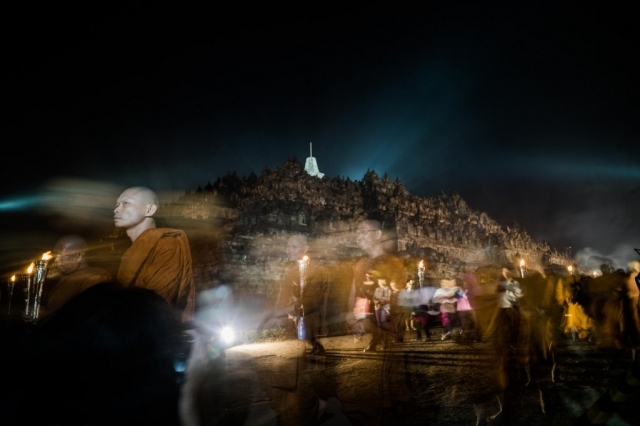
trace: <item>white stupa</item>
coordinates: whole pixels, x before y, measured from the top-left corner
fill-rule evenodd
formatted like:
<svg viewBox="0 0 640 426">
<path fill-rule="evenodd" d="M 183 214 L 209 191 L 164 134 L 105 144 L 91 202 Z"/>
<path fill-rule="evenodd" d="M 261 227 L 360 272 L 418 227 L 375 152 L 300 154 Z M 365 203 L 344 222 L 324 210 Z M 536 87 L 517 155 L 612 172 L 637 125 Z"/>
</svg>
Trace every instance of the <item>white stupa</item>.
<svg viewBox="0 0 640 426">
<path fill-rule="evenodd" d="M 305 166 L 305 170 L 309 175 L 319 177 L 317 178 L 321 178 L 325 175 L 322 173 L 319 170 L 316 159 L 312 156 L 312 144 L 310 141 L 310 156 L 306 159 Z"/>
</svg>

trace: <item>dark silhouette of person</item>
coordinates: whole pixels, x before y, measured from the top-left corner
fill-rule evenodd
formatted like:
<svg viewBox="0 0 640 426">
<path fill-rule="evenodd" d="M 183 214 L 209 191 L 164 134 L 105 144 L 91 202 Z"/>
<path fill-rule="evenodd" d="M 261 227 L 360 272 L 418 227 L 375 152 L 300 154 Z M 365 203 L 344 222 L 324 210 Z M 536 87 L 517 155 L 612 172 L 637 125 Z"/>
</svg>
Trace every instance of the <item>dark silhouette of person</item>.
<svg viewBox="0 0 640 426">
<path fill-rule="evenodd" d="M 145 424 L 178 426 L 178 407 L 179 387 L 177 374 L 174 369 L 174 358 L 181 346 L 182 322 L 164 299 L 151 290 L 134 287 L 126 288 L 112 281 L 91 286 L 35 326 L 32 333 L 16 345 L 3 352 L 3 366 L 10 362 L 18 368 L 8 370 L 3 381 L 0 409 L 3 425 L 140 425 Z"/>
</svg>

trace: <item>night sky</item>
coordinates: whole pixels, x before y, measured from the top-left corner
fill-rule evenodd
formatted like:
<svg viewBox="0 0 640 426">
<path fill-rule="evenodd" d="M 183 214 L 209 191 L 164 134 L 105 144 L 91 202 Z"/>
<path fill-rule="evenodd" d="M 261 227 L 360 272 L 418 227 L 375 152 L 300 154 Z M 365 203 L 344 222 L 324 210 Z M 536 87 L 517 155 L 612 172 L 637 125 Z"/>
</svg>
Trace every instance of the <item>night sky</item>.
<svg viewBox="0 0 640 426">
<path fill-rule="evenodd" d="M 456 191 L 476 210 L 485 212 L 504 225 L 520 223 L 536 241 L 545 241 L 561 251 L 570 246 L 575 257 L 586 253 L 612 257 L 621 263 L 638 257 L 631 247 L 640 247 L 640 131 L 640 87 L 636 65 L 639 48 L 633 13 L 594 2 L 531 2 L 443 2 L 400 9 L 381 3 L 333 7 L 253 7 L 249 3 L 222 9 L 159 9 L 156 5 L 132 6 L 122 11 L 52 7 L 9 10 L 4 19 L 11 23 L 3 31 L 4 114 L 2 119 L 3 161 L 0 200 L 1 254 L 45 246 L 66 231 L 106 233 L 112 228 L 111 214 L 116 196 L 129 185 L 145 185 L 157 190 L 166 203 L 233 170 L 240 175 L 280 166 L 286 158 L 306 159 L 311 141 L 321 173 L 360 181 L 368 168 L 401 180 L 412 193 L 425 197 Z"/>
</svg>

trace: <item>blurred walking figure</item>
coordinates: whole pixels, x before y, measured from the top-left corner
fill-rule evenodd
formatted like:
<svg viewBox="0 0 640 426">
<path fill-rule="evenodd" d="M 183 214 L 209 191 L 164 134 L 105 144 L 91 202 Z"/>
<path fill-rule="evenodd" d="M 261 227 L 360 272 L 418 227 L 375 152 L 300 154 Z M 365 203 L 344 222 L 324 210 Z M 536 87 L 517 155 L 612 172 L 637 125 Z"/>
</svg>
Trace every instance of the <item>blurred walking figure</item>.
<svg viewBox="0 0 640 426">
<path fill-rule="evenodd" d="M 463 287 L 457 292 L 457 302 L 456 307 L 460 321 L 461 326 L 460 335 L 464 335 L 464 337 L 477 341 L 475 312 L 471 304 L 468 296 L 469 290 Z"/>
<path fill-rule="evenodd" d="M 356 243 L 368 255 L 358 260 L 354 268 L 354 278 L 351 286 L 347 308 L 346 323 L 356 340 L 366 333 L 371 333 L 372 337 L 364 352 L 375 351 L 381 346 L 392 345 L 391 340 L 402 341 L 402 336 L 398 335 L 398 320 L 394 318 L 394 297 L 394 287 L 407 282 L 407 275 L 402 261 L 392 253 L 393 236 L 376 220 L 364 220 L 358 224 L 356 232 Z M 341 408 L 346 417 L 355 425 L 375 425 L 384 424 L 383 417 L 390 415 L 394 409 L 407 405 L 412 397 L 407 386 L 407 379 L 411 374 L 405 362 L 398 359 L 392 351 L 387 351 L 374 357 L 379 368 L 370 369 L 356 374 L 367 374 L 370 385 L 363 388 L 345 384 L 340 393 Z M 379 323 L 375 315 L 359 315 L 360 311 L 354 311 L 357 300 L 373 302 L 378 278 L 384 278 L 391 288 L 390 303 L 391 322 Z M 352 375 L 342 375 L 336 380 L 349 381 Z"/>
<path fill-rule="evenodd" d="M 417 331 L 414 322 L 413 311 L 416 304 L 416 298 L 417 294 L 414 288 L 414 282 L 411 278 L 406 284 L 404 288 L 399 291 L 398 296 L 398 303 L 401 313 L 401 321 L 402 330 L 407 330 L 411 336 L 412 331 Z"/>
<path fill-rule="evenodd" d="M 45 306 L 44 315 L 50 315 L 79 294 L 97 284 L 110 281 L 112 279 L 110 274 L 102 268 L 90 266 L 87 259 L 88 246 L 83 237 L 73 234 L 62 236 L 55 244 L 53 250 L 55 258 L 53 265 L 53 270 L 58 272 L 57 280 L 49 292 Z"/>
<path fill-rule="evenodd" d="M 374 290 L 374 302 L 375 314 L 377 322 L 382 329 L 391 327 L 390 320 L 391 322 L 391 298 L 392 290 L 387 282 L 386 278 L 377 278 L 378 287 Z"/>
<path fill-rule="evenodd" d="M 563 307 L 563 312 L 560 325 L 563 333 L 568 336 L 570 335 L 572 340 L 580 339 L 581 340 L 589 338 L 593 332 L 595 325 L 593 319 L 588 316 L 583 307 L 579 302 L 579 297 L 584 288 L 581 288 L 586 284 L 573 275 L 565 277 L 559 277 L 556 286 L 556 300 L 559 306 Z"/>
<path fill-rule="evenodd" d="M 625 282 L 626 292 L 629 299 L 633 316 L 633 321 L 635 324 L 636 330 L 640 330 L 640 319 L 639 312 L 640 306 L 639 302 L 640 290 L 638 282 L 639 281 L 640 265 L 640 261 L 630 261 L 628 264 Z"/>
<path fill-rule="evenodd" d="M 320 330 L 322 314 L 325 308 L 329 286 L 329 277 L 326 270 L 313 259 L 307 259 L 304 276 L 304 288 L 301 288 L 299 263 L 307 253 L 309 249 L 307 237 L 299 233 L 288 238 L 286 249 L 288 259 L 275 303 L 272 308 L 268 308 L 259 325 L 258 330 L 271 327 L 285 327 L 288 320 L 293 320 L 297 325 L 300 315 L 304 314 L 304 327 L 306 340 L 311 346 L 311 355 L 325 355 L 325 349 L 317 339 Z"/>
<path fill-rule="evenodd" d="M 519 282 L 515 280 L 513 271 L 503 267 L 502 272 L 503 280 L 499 281 L 496 291 L 498 312 L 495 318 L 495 327 L 497 327 L 497 331 L 500 335 L 505 337 L 512 347 L 516 347 L 518 341 L 520 318 L 518 303 L 519 299 L 523 297 L 523 293 Z"/>
<path fill-rule="evenodd" d="M 391 309 L 392 320 L 383 325 L 379 323 L 374 315 L 360 315 L 359 311 L 353 312 L 359 302 L 372 306 L 376 287 L 371 278 L 384 277 L 393 290 L 393 283 L 399 283 L 406 282 L 406 274 L 403 263 L 397 256 L 385 252 L 385 242 L 380 222 L 376 220 L 365 220 L 359 224 L 356 233 L 356 241 L 360 247 L 368 256 L 359 260 L 354 269 L 354 278 L 349 295 L 348 312 L 345 318 L 348 326 L 356 339 L 367 333 L 372 333 L 372 339 L 365 351 L 375 351 L 378 345 L 382 343 L 383 335 L 380 330 L 385 330 L 398 340 L 402 340 L 401 336 L 398 336 L 397 321 L 393 319 L 393 293 L 391 297 Z"/>
<path fill-rule="evenodd" d="M 415 302 L 416 306 L 414 310 L 413 319 L 416 326 L 416 336 L 417 340 L 423 340 L 423 332 L 425 341 L 431 338 L 430 326 L 436 318 L 440 314 L 435 305 L 433 299 L 437 287 L 430 285 L 423 285 L 422 287 L 416 290 Z"/>
<path fill-rule="evenodd" d="M 445 331 L 441 337 L 441 341 L 452 338 L 453 330 L 457 320 L 457 309 L 456 311 L 457 296 L 459 289 L 455 279 L 442 279 L 440 282 L 440 287 L 436 291 L 433 298 L 436 303 L 439 303 L 442 323 Z"/>
</svg>

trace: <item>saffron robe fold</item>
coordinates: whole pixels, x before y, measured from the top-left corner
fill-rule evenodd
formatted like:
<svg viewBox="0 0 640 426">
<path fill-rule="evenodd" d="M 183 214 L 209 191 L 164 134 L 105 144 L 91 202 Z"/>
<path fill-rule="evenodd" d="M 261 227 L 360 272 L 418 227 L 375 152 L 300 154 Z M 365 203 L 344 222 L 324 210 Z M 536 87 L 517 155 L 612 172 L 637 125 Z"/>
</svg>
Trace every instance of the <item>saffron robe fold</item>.
<svg viewBox="0 0 640 426">
<path fill-rule="evenodd" d="M 51 289 L 45 311 L 47 315 L 53 313 L 70 300 L 88 288 L 100 283 L 111 281 L 111 275 L 104 269 L 97 267 L 88 266 L 77 270 L 59 279 L 55 286 Z"/>
<path fill-rule="evenodd" d="M 183 231 L 169 228 L 154 228 L 143 231 L 123 255 L 118 274 L 118 281 L 127 286 L 136 286 L 153 290 L 161 296 L 180 313 L 183 322 L 192 320 L 194 316 L 195 304 L 195 288 L 193 280 L 191 255 L 187 237 Z"/>
</svg>

